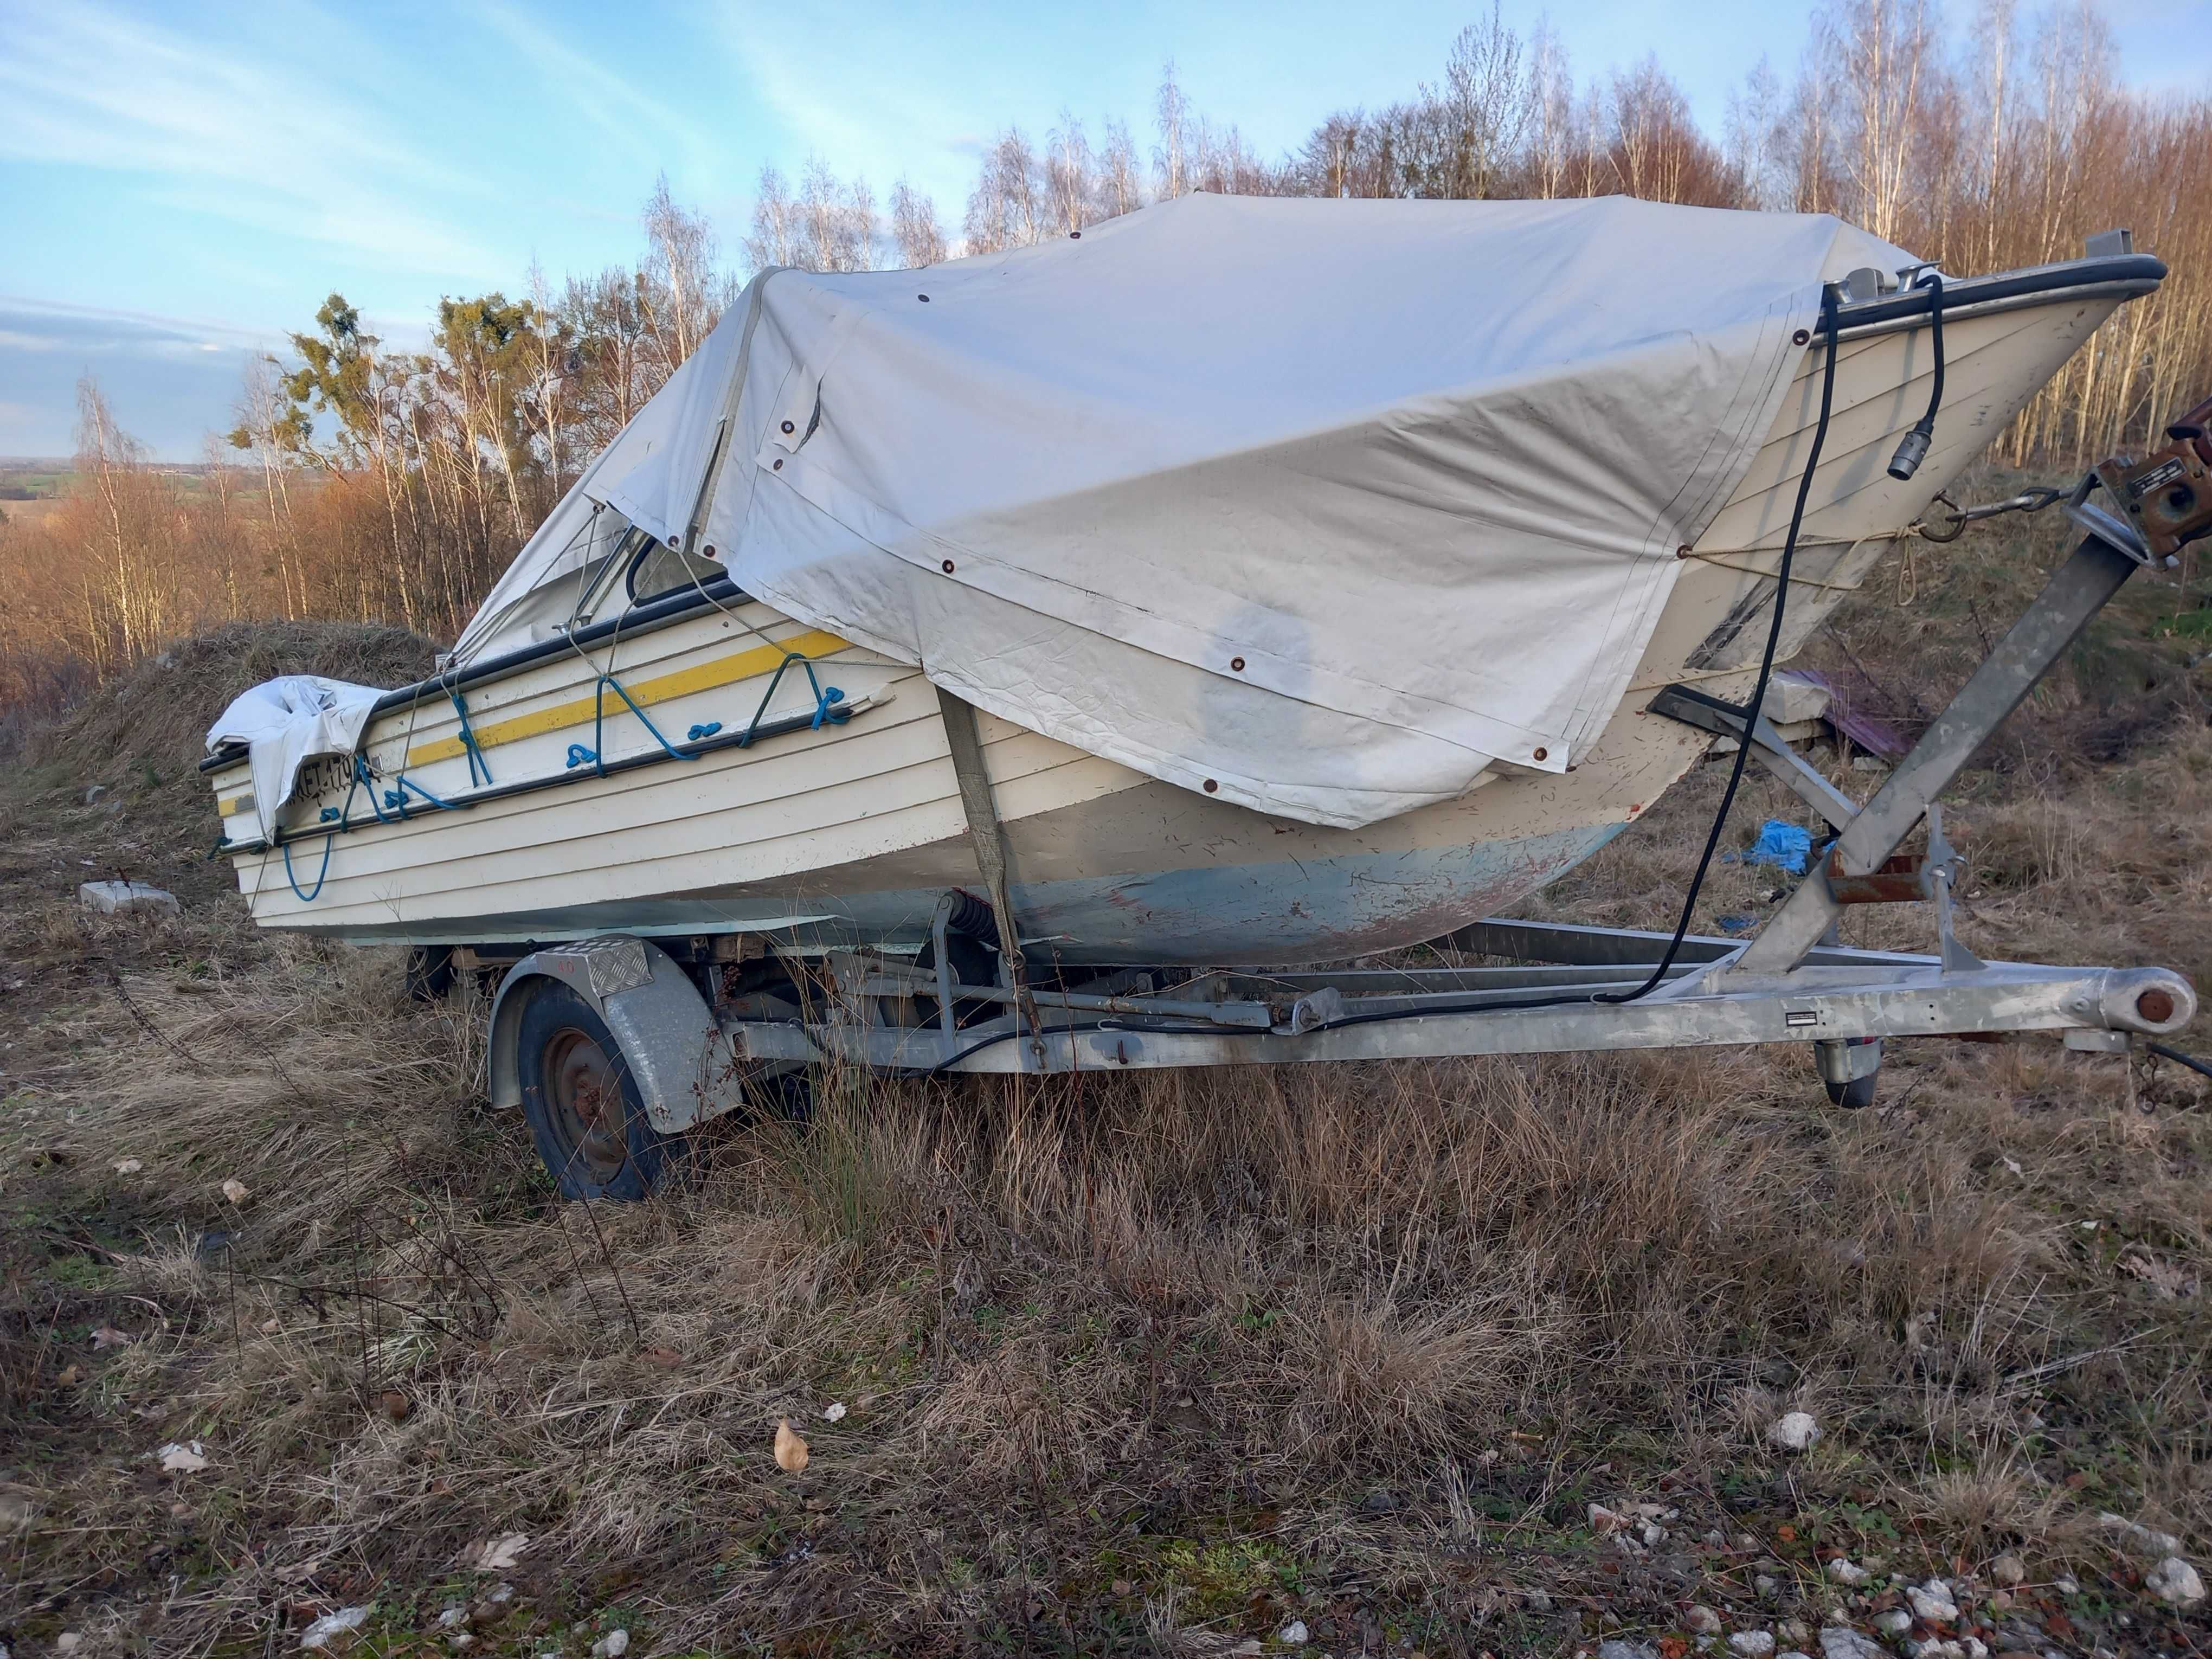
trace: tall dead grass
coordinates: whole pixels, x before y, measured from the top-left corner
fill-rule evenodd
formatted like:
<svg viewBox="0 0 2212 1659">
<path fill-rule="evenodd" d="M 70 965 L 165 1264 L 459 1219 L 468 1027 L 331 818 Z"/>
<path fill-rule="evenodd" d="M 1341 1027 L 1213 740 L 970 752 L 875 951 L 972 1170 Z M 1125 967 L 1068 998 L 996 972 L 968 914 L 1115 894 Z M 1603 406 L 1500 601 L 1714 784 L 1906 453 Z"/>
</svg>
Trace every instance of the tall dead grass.
<svg viewBox="0 0 2212 1659">
<path fill-rule="evenodd" d="M 144 1538 L 141 1440 L 198 1438 L 214 1468 L 174 1483 L 189 1516 L 168 1528 L 223 1562 L 173 1629 L 179 1642 L 270 1626 L 319 1584 L 436 1583 L 476 1540 L 526 1533 L 524 1583 L 588 1584 L 618 1560 L 674 1598 L 662 1634 L 847 1626 L 957 1649 L 994 1619 L 1088 1595 L 1086 1516 L 1279 1513 L 1316 1550 L 1402 1572 L 1411 1534 L 1336 1535 L 1324 1517 L 1377 1490 L 1423 1528 L 1576 1524 L 1595 1462 L 1653 1474 L 1693 1447 L 1759 1465 L 1762 1427 L 1784 1403 L 1816 1405 L 1834 1437 L 1917 1440 L 1931 1455 L 1915 1502 L 1995 1547 L 2063 1492 L 2025 1450 L 2022 1407 L 2111 1382 L 2102 1360 L 2036 1369 L 2089 1346 L 2094 1312 L 2053 1297 L 2081 1247 L 2036 1201 L 2124 1144 L 2186 1163 L 2201 1157 L 2201 1126 L 2139 1124 L 2057 1058 L 1943 1056 L 1911 1085 L 1946 1108 L 1847 1117 L 1807 1111 L 1808 1080 L 1735 1051 L 1071 1079 L 1046 1088 L 825 1084 L 818 1120 L 720 1125 L 671 1190 L 633 1210 L 556 1205 L 516 1123 L 476 1103 L 477 1009 L 406 1005 L 381 955 L 291 949 L 251 981 L 131 992 L 169 1041 L 204 1064 L 118 1063 L 44 1142 L 70 1158 L 72 1202 L 129 1214 L 135 1242 L 109 1259 L 134 1342 L 100 1385 L 124 1430 L 104 1468 L 44 1488 L 98 1554 Z M 2163 1345 L 2129 1360 L 2161 1420 L 2203 1392 Z M 2162 1226 L 2185 1214 L 2201 1254 L 2206 1206 L 2175 1180 L 2139 1189 Z M 2021 1492 L 1954 1479 L 1945 1448 L 2025 1470 Z M 768 1437 L 789 1416 L 813 1443 L 803 1477 L 778 1471 Z M 2201 1526 L 2203 1497 L 2177 1475 L 2157 1501 Z"/>
</svg>

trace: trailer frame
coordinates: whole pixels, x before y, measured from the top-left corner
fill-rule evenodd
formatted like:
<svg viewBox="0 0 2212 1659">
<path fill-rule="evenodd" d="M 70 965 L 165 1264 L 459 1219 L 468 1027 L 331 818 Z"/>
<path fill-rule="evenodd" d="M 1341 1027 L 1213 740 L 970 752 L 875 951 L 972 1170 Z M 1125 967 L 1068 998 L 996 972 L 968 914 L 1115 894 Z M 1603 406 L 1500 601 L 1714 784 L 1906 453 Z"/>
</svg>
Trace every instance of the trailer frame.
<svg viewBox="0 0 2212 1659">
<path fill-rule="evenodd" d="M 988 779 L 964 776 L 963 794 L 990 901 L 953 889 L 939 901 L 926 957 L 885 949 L 799 949 L 756 939 L 736 955 L 713 943 L 679 963 L 680 943 L 615 934 L 532 951 L 507 970 L 492 1010 L 491 1093 L 495 1104 L 522 1104 L 527 1079 L 514 1037 L 533 983 L 558 981 L 586 998 L 622 1051 L 629 1084 L 655 1130 L 670 1133 L 743 1106 L 779 1079 L 838 1066 L 890 1075 L 1046 1074 L 1766 1043 L 1808 1044 L 1832 1100 L 1867 1104 L 1887 1039 L 2056 1034 L 2071 1048 L 2111 1053 L 2180 1030 L 2197 1012 L 2195 988 L 2174 969 L 1984 962 L 1954 937 L 1952 899 L 1963 863 L 1943 834 L 1937 798 L 2136 569 L 2177 562 L 2090 498 L 2087 481 L 2064 504 L 2085 538 L 1864 806 L 1856 804 L 1792 750 L 1765 717 L 1684 685 L 1662 690 L 1649 711 L 1744 743 L 1835 831 L 1755 935 L 1740 939 L 1494 919 L 1474 922 L 1434 943 L 1435 965 L 1195 971 L 1146 966 L 1062 969 L 1051 962 L 1051 943 L 1006 930 L 1008 883 Z M 1841 912 L 1862 902 L 1917 902 L 1929 907 L 1936 949 L 1929 955 L 1855 949 L 1837 941 Z M 963 943 L 969 963 L 996 961 L 994 976 L 960 974 Z M 1899 850 L 1924 824 L 1924 851 Z"/>
</svg>

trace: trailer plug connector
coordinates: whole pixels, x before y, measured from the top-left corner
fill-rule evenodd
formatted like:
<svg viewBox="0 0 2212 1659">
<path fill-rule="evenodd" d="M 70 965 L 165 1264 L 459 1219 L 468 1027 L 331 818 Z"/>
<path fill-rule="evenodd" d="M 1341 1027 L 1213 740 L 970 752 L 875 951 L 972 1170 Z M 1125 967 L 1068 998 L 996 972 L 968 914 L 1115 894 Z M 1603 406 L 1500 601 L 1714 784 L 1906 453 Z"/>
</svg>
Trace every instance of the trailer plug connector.
<svg viewBox="0 0 2212 1659">
<path fill-rule="evenodd" d="M 1940 274 L 1931 270 L 1918 278 L 1913 285 L 1916 289 L 1924 288 L 1930 289 L 1929 312 L 1934 365 L 1930 400 L 1924 416 L 1902 438 L 1887 468 L 1889 477 L 1899 482 L 1911 481 L 1925 459 L 1931 447 L 1936 417 L 1942 403 L 1944 386 L 1945 362 L 1942 333 L 1942 284 Z"/>
</svg>

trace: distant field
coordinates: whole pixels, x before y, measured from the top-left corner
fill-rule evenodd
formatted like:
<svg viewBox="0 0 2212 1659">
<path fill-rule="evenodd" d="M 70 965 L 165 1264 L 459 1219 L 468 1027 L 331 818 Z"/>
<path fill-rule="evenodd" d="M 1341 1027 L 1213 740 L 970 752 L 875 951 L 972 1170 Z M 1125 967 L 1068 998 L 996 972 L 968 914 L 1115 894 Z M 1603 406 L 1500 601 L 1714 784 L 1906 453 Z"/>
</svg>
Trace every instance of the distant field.
<svg viewBox="0 0 2212 1659">
<path fill-rule="evenodd" d="M 13 523 L 35 522 L 50 514 L 61 501 L 66 499 L 77 476 L 73 461 L 64 458 L 0 457 L 0 515 Z M 173 464 L 157 466 L 155 471 L 176 480 L 188 494 L 204 489 L 211 468 L 204 464 Z"/>
</svg>

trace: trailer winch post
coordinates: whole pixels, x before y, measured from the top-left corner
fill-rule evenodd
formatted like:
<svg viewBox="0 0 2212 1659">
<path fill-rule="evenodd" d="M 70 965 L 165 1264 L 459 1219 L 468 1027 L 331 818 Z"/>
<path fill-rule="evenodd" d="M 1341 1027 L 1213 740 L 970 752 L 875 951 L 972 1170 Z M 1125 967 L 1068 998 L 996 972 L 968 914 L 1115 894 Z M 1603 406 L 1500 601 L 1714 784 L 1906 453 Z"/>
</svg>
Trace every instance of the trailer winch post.
<svg viewBox="0 0 2212 1659">
<path fill-rule="evenodd" d="M 1843 875 L 1865 875 L 1878 872 L 2004 719 L 2020 705 L 2145 559 L 2095 532 L 2085 538 L 1869 802 L 1841 830 L 1831 857 L 1832 867 Z M 1838 919 L 1843 908 L 1818 866 L 1799 885 L 1735 962 L 1716 969 L 1715 981 L 1795 971 Z"/>
</svg>

